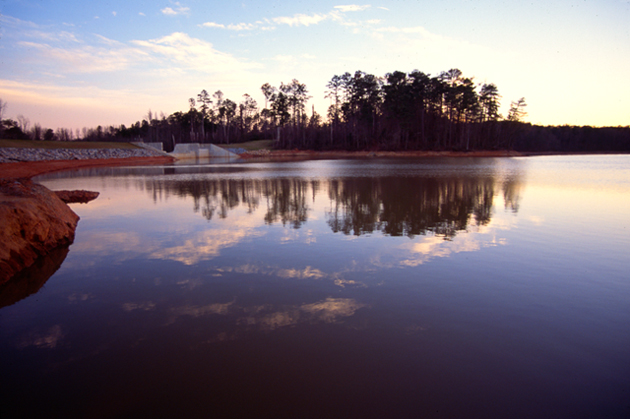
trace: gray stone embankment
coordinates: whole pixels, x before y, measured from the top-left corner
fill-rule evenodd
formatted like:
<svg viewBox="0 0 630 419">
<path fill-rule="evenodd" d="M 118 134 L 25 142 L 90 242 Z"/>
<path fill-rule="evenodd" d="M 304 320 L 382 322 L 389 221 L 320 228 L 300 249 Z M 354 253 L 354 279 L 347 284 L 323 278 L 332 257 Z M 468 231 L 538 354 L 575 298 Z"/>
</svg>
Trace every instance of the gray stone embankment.
<svg viewBox="0 0 630 419">
<path fill-rule="evenodd" d="M 116 159 L 142 157 L 151 157 L 162 156 L 165 154 L 157 150 L 152 150 L 148 148 L 140 149 L 44 149 L 22 148 L 0 148 L 0 163 L 23 162 L 60 160 L 78 160 L 101 159 Z"/>
</svg>

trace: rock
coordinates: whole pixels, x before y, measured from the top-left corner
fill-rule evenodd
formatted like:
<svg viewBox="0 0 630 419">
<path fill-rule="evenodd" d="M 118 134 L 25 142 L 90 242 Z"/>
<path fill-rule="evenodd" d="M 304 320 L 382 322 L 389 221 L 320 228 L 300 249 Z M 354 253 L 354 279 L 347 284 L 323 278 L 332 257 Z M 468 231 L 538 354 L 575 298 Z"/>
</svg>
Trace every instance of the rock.
<svg viewBox="0 0 630 419">
<path fill-rule="evenodd" d="M 99 192 L 88 191 L 84 190 L 74 190 L 70 191 L 66 190 L 62 190 L 60 191 L 54 191 L 57 195 L 63 202 L 68 203 L 86 203 L 91 201 L 95 199 L 99 196 Z"/>
<path fill-rule="evenodd" d="M 74 240 L 75 231 L 79 218 L 56 194 L 43 186 L 26 179 L 14 179 L 12 180 L 0 180 L 0 284 L 7 281 L 17 273 L 34 263 L 37 258 L 60 246 L 69 246 Z"/>
</svg>

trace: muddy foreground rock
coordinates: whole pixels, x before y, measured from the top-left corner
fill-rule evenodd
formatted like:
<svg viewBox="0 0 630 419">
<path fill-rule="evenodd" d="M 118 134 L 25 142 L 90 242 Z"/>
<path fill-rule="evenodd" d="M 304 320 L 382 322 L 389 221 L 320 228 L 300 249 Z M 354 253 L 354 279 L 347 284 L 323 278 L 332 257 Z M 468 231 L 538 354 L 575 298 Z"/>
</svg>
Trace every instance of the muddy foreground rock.
<svg viewBox="0 0 630 419">
<path fill-rule="evenodd" d="M 25 268 L 30 266 L 40 257 L 61 246 L 68 246 L 74 241 L 75 231 L 79 218 L 63 200 L 54 192 L 43 186 L 26 179 L 5 179 L 0 181 L 0 284 L 4 283 Z"/>
</svg>

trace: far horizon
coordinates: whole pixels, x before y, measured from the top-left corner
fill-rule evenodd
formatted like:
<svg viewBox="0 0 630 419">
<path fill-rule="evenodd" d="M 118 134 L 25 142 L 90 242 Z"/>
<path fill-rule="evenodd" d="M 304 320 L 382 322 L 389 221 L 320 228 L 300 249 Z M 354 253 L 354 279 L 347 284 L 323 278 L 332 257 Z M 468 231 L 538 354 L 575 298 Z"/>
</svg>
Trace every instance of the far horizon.
<svg viewBox="0 0 630 419">
<path fill-rule="evenodd" d="M 630 126 L 630 34 L 626 26 L 630 18 L 630 0 L 595 2 L 539 2 L 509 5 L 495 1 L 397 2 L 386 0 L 372 4 L 339 4 L 328 1 L 311 4 L 246 1 L 234 3 L 187 1 L 164 1 L 153 4 L 115 0 L 105 4 L 68 1 L 49 3 L 6 1 L 0 8 L 0 47 L 3 57 L 0 72 L 0 99 L 8 104 L 2 118 L 25 117 L 33 124 L 52 129 L 129 125 L 146 117 L 148 112 L 170 114 L 188 109 L 188 99 L 205 89 L 211 94 L 220 89 L 231 101 L 241 102 L 245 93 L 253 96 L 261 110 L 266 102 L 260 88 L 265 82 L 275 86 L 297 79 L 305 85 L 311 98 L 306 107 L 325 117 L 330 100 L 325 97 L 326 84 L 333 76 L 361 71 L 380 77 L 395 71 L 409 73 L 416 69 L 434 76 L 455 67 L 477 84 L 495 83 L 502 97 L 500 112 L 505 117 L 512 102 L 524 96 L 528 105 L 525 121 L 536 125 Z"/>
</svg>

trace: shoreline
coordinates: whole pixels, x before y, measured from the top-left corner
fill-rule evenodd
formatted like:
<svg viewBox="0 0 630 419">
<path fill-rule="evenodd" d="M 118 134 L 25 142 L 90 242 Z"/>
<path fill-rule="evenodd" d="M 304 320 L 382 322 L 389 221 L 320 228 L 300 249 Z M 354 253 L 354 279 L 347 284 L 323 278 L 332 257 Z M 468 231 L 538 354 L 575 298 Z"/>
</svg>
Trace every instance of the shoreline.
<svg viewBox="0 0 630 419">
<path fill-rule="evenodd" d="M 485 158 L 508 157 L 558 156 L 567 155 L 606 155 L 629 154 L 620 152 L 524 152 L 501 150 L 477 151 L 370 151 L 329 151 L 297 150 L 266 150 L 262 152 L 247 152 L 239 156 L 244 160 L 254 161 L 275 160 L 304 160 L 358 158 L 421 158 L 442 157 L 451 158 L 470 157 Z M 53 172 L 83 168 L 156 165 L 173 163 L 177 159 L 167 156 L 154 156 L 150 157 L 137 157 L 67 160 L 47 160 L 0 163 L 0 179 L 31 178 L 35 176 Z"/>
<path fill-rule="evenodd" d="M 153 165 L 166 164 L 174 162 L 175 158 L 164 156 L 157 156 L 153 157 L 137 157 L 96 159 L 74 160 L 52 160 L 0 163 L 0 179 L 31 178 L 35 176 L 53 172 L 82 168 L 101 167 L 132 166 Z"/>
<path fill-rule="evenodd" d="M 467 152 L 447 151 L 420 151 L 416 150 L 412 151 L 345 151 L 341 150 L 329 151 L 301 150 L 293 149 L 295 150 L 275 150 L 259 154 L 246 152 L 240 156 L 244 159 L 257 159 L 262 158 L 281 159 L 285 158 L 308 159 L 345 158 L 368 158 L 391 157 L 406 157 L 411 158 L 434 157 L 520 157 L 525 155 L 521 152 L 509 151 L 471 151 Z"/>
</svg>

